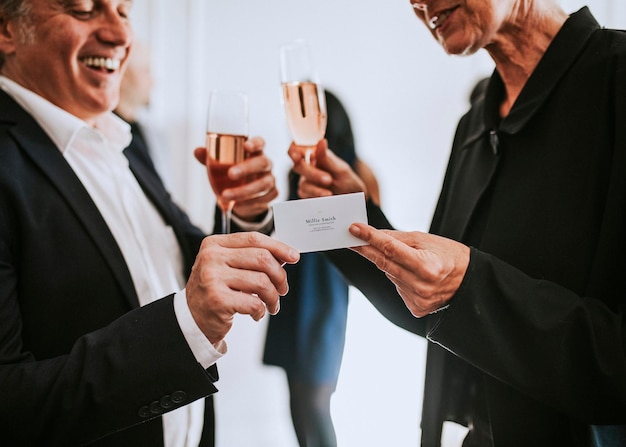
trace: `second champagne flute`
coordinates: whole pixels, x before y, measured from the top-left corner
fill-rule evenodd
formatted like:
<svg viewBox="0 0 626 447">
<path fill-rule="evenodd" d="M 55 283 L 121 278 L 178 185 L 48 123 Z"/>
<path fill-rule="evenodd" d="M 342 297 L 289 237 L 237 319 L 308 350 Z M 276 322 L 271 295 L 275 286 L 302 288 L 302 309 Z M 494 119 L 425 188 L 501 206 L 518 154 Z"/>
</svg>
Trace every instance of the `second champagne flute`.
<svg viewBox="0 0 626 447">
<path fill-rule="evenodd" d="M 207 137 L 206 141 L 207 157 L 206 163 L 209 180 L 213 190 L 216 195 L 217 203 L 222 212 L 222 232 L 226 234 L 230 233 L 230 227 L 232 212 L 235 202 L 231 200 L 224 200 L 221 195 L 225 189 L 241 186 L 246 183 L 246 179 L 233 180 L 228 177 L 229 168 L 245 159 L 246 155 L 244 144 L 248 137 L 248 99 L 244 93 L 214 90 L 209 93 L 209 103 L 207 121 Z"/>
<path fill-rule="evenodd" d="M 288 126 L 295 143 L 300 146 L 306 147 L 304 156 L 306 163 L 311 163 L 311 157 L 315 150 L 317 144 L 324 136 L 326 130 L 327 118 L 324 89 L 319 81 L 313 60 L 310 45 L 305 40 L 297 40 L 291 43 L 281 46 L 280 53 L 281 79 L 283 98 Z"/>
</svg>

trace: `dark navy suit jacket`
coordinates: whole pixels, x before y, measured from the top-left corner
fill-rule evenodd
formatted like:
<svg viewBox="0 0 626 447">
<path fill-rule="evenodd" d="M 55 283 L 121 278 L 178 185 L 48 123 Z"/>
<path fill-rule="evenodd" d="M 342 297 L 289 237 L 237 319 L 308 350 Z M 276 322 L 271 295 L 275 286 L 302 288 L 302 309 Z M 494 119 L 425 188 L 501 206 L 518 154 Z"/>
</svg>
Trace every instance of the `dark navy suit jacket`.
<svg viewBox="0 0 626 447">
<path fill-rule="evenodd" d="M 0 430 L 5 445 L 79 445 L 98 440 L 95 445 L 162 445 L 161 413 L 214 393 L 217 370 L 213 367 L 206 371 L 197 363 L 180 330 L 174 314 L 172 295 L 140 309 L 130 274 L 116 242 L 91 198 L 60 152 L 36 122 L 4 92 L 0 91 Z M 125 152 L 133 172 L 147 196 L 174 231 L 184 256 L 185 276 L 189 272 L 204 235 L 172 201 L 149 161 L 131 145 Z M 213 445 L 213 406 L 211 397 L 207 398 L 204 445 Z"/>
</svg>

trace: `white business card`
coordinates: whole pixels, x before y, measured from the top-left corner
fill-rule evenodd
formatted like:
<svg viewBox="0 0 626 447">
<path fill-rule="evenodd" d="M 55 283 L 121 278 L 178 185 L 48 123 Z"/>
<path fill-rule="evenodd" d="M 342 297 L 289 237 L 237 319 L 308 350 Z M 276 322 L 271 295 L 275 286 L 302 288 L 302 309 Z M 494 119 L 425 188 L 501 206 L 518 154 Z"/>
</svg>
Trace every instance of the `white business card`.
<svg viewBox="0 0 626 447">
<path fill-rule="evenodd" d="M 273 205 L 275 232 L 275 238 L 297 249 L 302 253 L 328 250 L 358 246 L 367 245 L 364 241 L 353 236 L 349 232 L 349 226 L 354 222 L 367 223 L 367 216 L 364 193 L 345 194 L 328 197 L 295 200 L 277 203 Z"/>
</svg>

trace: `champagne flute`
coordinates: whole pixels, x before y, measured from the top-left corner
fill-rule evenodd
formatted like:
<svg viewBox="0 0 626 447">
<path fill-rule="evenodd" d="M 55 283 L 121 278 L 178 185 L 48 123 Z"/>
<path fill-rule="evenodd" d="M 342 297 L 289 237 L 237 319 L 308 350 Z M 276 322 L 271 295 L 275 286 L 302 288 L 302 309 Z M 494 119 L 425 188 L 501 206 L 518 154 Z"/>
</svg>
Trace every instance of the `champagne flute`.
<svg viewBox="0 0 626 447">
<path fill-rule="evenodd" d="M 209 103 L 207 121 L 207 137 L 206 141 L 207 153 L 206 163 L 209 180 L 217 199 L 217 203 L 222 212 L 222 232 L 226 234 L 230 233 L 231 216 L 235 201 L 222 199 L 222 194 L 225 189 L 241 186 L 246 183 L 246 179 L 233 180 L 228 177 L 229 168 L 245 159 L 246 155 L 244 144 L 248 137 L 248 96 L 242 93 L 218 90 L 212 90 L 209 95 Z"/>
<path fill-rule="evenodd" d="M 319 81 L 313 60 L 310 44 L 303 40 L 297 40 L 291 43 L 281 46 L 280 51 L 281 80 L 284 106 L 286 114 L 287 124 L 295 143 L 300 146 L 305 146 L 304 156 L 306 163 L 312 163 L 311 158 L 315 151 L 317 143 L 323 138 L 326 130 L 327 118 L 324 89 Z"/>
</svg>

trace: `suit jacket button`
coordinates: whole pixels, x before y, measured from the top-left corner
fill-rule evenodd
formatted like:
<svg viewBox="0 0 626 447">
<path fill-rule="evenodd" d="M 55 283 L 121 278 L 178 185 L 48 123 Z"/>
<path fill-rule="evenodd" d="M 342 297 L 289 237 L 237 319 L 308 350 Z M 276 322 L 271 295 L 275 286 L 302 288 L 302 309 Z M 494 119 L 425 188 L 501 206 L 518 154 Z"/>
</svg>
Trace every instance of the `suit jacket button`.
<svg viewBox="0 0 626 447">
<path fill-rule="evenodd" d="M 148 407 L 149 406 L 144 406 L 140 408 L 138 414 L 141 418 L 146 418 L 152 416 L 152 415 Z"/>
<path fill-rule="evenodd" d="M 149 405 L 149 409 L 151 413 L 155 415 L 163 413 L 163 410 L 160 405 L 158 401 L 154 401 Z"/>
<path fill-rule="evenodd" d="M 174 405 L 172 398 L 170 395 L 166 395 L 162 397 L 159 402 L 161 407 L 164 409 L 168 409 L 173 407 Z"/>
<path fill-rule="evenodd" d="M 187 400 L 187 396 L 185 392 L 183 391 L 177 391 L 173 393 L 172 392 L 171 399 L 175 404 L 181 404 Z"/>
</svg>

